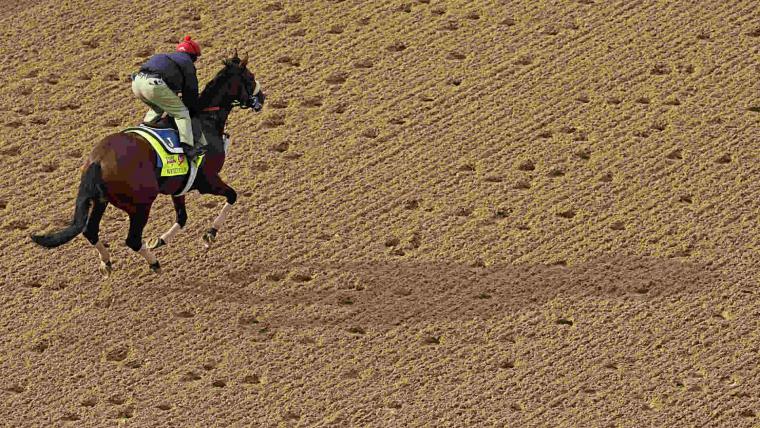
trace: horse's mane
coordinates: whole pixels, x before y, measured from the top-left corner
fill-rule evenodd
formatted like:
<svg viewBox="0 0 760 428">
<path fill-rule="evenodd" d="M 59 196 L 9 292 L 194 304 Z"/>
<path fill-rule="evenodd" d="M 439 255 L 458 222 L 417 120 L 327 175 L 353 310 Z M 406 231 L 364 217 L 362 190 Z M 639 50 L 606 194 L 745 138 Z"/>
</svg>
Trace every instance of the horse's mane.
<svg viewBox="0 0 760 428">
<path fill-rule="evenodd" d="M 201 98 L 215 90 L 223 82 L 222 78 L 227 74 L 228 66 L 226 66 L 216 74 L 205 86 L 199 95 Z"/>
<path fill-rule="evenodd" d="M 241 61 L 239 58 L 234 58 L 224 61 L 224 66 L 205 86 L 199 95 L 199 105 L 202 107 L 207 107 L 212 96 L 218 93 L 220 86 L 225 83 L 226 78 L 234 66 L 238 66 Z"/>
</svg>

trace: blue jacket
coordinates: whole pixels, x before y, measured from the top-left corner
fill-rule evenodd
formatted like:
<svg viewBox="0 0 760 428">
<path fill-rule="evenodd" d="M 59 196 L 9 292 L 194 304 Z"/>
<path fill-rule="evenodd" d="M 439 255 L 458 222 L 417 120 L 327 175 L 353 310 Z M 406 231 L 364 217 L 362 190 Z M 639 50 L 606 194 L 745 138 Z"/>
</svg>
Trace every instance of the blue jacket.
<svg viewBox="0 0 760 428">
<path fill-rule="evenodd" d="M 140 71 L 150 72 L 160 75 L 169 88 L 176 92 L 182 92 L 182 98 L 184 103 L 193 115 L 197 110 L 197 105 L 199 93 L 198 86 L 198 81 L 195 67 L 190 54 L 183 52 L 173 52 L 166 54 L 157 54 L 152 56 L 141 66 Z"/>
</svg>

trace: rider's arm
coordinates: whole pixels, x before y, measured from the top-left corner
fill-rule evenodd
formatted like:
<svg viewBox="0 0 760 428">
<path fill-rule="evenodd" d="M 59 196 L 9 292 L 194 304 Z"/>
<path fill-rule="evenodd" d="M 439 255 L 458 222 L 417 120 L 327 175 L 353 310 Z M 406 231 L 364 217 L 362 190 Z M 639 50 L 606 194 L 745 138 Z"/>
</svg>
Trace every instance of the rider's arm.
<svg viewBox="0 0 760 428">
<path fill-rule="evenodd" d="M 185 75 L 184 86 L 182 90 L 182 97 L 183 101 L 192 115 L 196 115 L 198 108 L 198 96 L 199 98 L 198 80 L 194 66 L 191 65 L 182 70 Z"/>
</svg>

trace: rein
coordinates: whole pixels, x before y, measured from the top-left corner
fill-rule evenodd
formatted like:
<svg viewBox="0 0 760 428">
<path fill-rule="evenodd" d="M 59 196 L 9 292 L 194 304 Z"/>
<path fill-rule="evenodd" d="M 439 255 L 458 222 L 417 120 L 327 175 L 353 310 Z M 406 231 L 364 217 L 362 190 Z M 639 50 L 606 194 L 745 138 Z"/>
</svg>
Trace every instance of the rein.
<svg viewBox="0 0 760 428">
<path fill-rule="evenodd" d="M 221 107 L 217 106 L 210 106 L 202 109 L 202 111 L 206 112 L 217 111 L 221 110 Z M 234 107 L 238 107 L 242 109 L 246 109 L 250 107 L 248 106 L 240 103 L 236 101 L 232 103 L 233 108 Z"/>
</svg>

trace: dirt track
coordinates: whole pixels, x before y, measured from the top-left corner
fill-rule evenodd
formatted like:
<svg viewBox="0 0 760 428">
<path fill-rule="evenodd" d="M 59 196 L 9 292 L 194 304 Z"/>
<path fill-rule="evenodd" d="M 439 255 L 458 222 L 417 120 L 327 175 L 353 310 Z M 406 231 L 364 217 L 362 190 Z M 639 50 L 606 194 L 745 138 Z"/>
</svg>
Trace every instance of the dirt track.
<svg viewBox="0 0 760 428">
<path fill-rule="evenodd" d="M 45 1 L 0 12 L 0 127 L 0 229 L 0 426 L 517 426 L 760 426 L 759 229 L 760 17 L 756 2 L 567 1 L 267 2 L 229 1 L 218 7 L 199 2 L 129 3 L 115 2 Z M 223 199 L 192 194 L 188 199 L 190 220 L 179 241 L 158 252 L 165 273 L 157 277 L 125 245 L 127 215 L 110 207 L 100 235 L 109 242 L 118 268 L 108 281 L 98 277 L 96 251 L 82 238 L 51 252 L 33 246 L 27 235 L 69 222 L 81 164 L 96 140 L 140 120 L 144 107 L 133 98 L 126 78 L 150 53 L 168 50 L 187 32 L 203 43 L 200 78 L 207 81 L 235 47 L 246 53 L 269 98 L 263 113 L 234 112 L 228 126 L 233 145 L 223 175 L 241 196 L 214 248 L 206 253 L 199 238 L 221 208 Z M 174 219 L 169 198 L 155 203 L 147 238 L 164 232 Z"/>
</svg>

